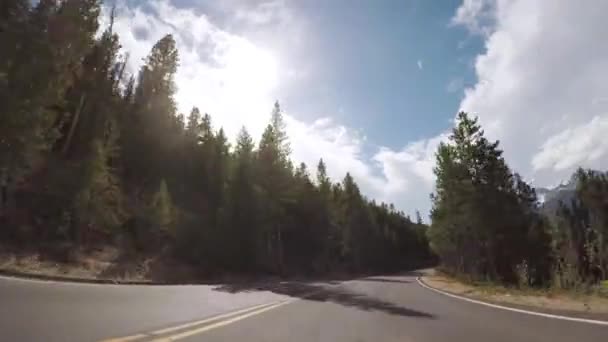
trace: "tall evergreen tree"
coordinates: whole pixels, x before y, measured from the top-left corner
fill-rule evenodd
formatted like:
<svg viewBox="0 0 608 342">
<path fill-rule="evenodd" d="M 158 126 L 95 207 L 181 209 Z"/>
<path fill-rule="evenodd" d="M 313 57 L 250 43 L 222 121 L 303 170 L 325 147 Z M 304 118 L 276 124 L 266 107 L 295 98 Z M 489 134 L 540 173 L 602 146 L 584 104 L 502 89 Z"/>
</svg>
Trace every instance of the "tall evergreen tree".
<svg viewBox="0 0 608 342">
<path fill-rule="evenodd" d="M 286 124 L 284 120 L 283 112 L 278 101 L 276 101 L 273 108 L 271 115 L 271 119 L 270 124 L 272 128 L 273 138 L 274 142 L 276 145 L 279 154 L 283 161 L 283 162 L 287 162 L 291 152 L 290 144 L 288 140 L 286 129 Z"/>
<path fill-rule="evenodd" d="M 537 201 L 533 191 L 517 175 L 513 175 L 504 160 L 496 142 L 492 143 L 487 140 L 476 119 L 472 119 L 465 113 L 459 113 L 457 125 L 450 136 L 451 144 L 441 144 L 437 153 L 437 165 L 434 171 L 437 177 L 436 192 L 433 197 L 432 223 L 429 235 L 432 246 L 446 267 L 474 278 L 486 278 L 508 282 L 517 282 L 517 266 L 524 262 L 528 263 L 526 250 L 523 248 L 530 237 L 529 231 L 538 220 L 536 210 Z"/>
<path fill-rule="evenodd" d="M 176 43 L 171 35 L 165 36 L 154 45 L 136 77 L 127 74 L 128 54 L 120 55 L 119 37 L 113 30 L 113 14 L 107 28 L 98 34 L 99 0 L 42 0 L 37 2 L 9 0 L 0 5 L 0 100 L 0 208 L 4 216 L 7 199 L 12 197 L 21 199 L 18 210 L 8 211 L 8 218 L 19 231 L 31 231 L 31 241 L 60 239 L 78 243 L 119 241 L 126 252 L 146 250 L 166 256 L 165 251 L 173 251 L 183 262 L 192 262 L 206 272 L 267 272 L 286 275 L 341 271 L 392 270 L 406 264 L 403 259 L 425 258 L 426 243 L 420 239 L 414 224 L 392 206 L 379 206 L 364 197 L 349 173 L 343 183 L 331 184 L 323 159 L 319 161 L 314 183 L 305 164 L 293 166 L 285 116 L 278 102 L 274 103 L 269 122 L 256 149 L 249 133 L 243 127 L 232 150 L 223 129 L 215 130 L 210 116 L 194 107 L 187 119 L 176 111 L 175 95 L 178 54 Z"/>
<path fill-rule="evenodd" d="M 164 173 L 169 173 L 171 165 L 169 161 L 176 142 L 175 137 L 170 134 L 176 112 L 175 101 L 173 97 L 176 90 L 174 79 L 178 64 L 178 52 L 172 35 L 166 35 L 154 45 L 139 73 L 137 85 L 135 89 L 133 109 L 129 119 L 125 121 L 124 135 L 125 139 L 123 143 L 127 176 L 132 179 L 136 179 L 145 184 L 154 184 L 162 178 Z"/>
<path fill-rule="evenodd" d="M 153 227 L 159 231 L 167 233 L 173 234 L 173 229 L 176 217 L 172 199 L 166 182 L 163 178 L 160 183 L 159 187 L 152 197 L 148 209 L 148 216 Z"/>
<path fill-rule="evenodd" d="M 123 209 L 123 195 L 117 178 L 113 171 L 108 165 L 108 155 L 100 141 L 94 141 L 91 146 L 91 152 L 82 167 L 81 178 L 78 191 L 74 199 L 73 205 L 74 221 L 73 231 L 76 236 L 85 237 L 87 233 L 94 229 L 101 230 L 114 228 L 121 224 L 125 217 Z"/>
<path fill-rule="evenodd" d="M 236 143 L 234 165 L 230 176 L 223 222 L 230 243 L 226 246 L 227 250 L 228 266 L 241 271 L 251 271 L 255 265 L 255 250 L 258 237 L 257 212 L 258 201 L 256 199 L 255 183 L 253 171 L 254 155 L 254 142 L 244 126 L 239 133 Z"/>
<path fill-rule="evenodd" d="M 79 1 L 71 0 L 60 2 L 42 0 L 29 13 L 27 20 L 19 17 L 8 19 L 12 29 L 1 32 L 7 39 L 1 56 L 0 71 L 2 82 L 0 86 L 0 100 L 3 104 L 0 115 L 0 170 L 3 193 L 9 193 L 8 188 L 25 175 L 32 168 L 43 152 L 49 149 L 58 135 L 53 128 L 57 114 L 56 105 L 79 69 L 81 60 L 91 47 L 98 27 L 99 1 Z M 12 2 L 6 5 L 6 13 L 21 15 L 28 5 Z"/>
</svg>

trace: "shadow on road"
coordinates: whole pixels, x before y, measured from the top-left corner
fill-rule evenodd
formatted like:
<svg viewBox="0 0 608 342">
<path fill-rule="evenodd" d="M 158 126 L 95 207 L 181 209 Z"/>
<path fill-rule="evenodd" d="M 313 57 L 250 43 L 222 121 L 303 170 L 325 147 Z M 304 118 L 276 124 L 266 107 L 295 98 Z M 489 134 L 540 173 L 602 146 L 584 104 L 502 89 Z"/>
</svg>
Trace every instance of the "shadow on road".
<svg viewBox="0 0 608 342">
<path fill-rule="evenodd" d="M 218 286 L 213 290 L 232 293 L 255 291 L 268 291 L 279 294 L 315 301 L 336 303 L 344 306 L 353 307 L 366 311 L 379 311 L 394 315 L 420 318 L 431 319 L 435 319 L 434 315 L 424 312 L 411 309 L 404 307 L 359 293 L 350 291 L 340 286 L 328 286 L 325 284 L 316 284 L 297 282 L 276 282 L 272 283 L 240 284 L 230 284 Z"/>
</svg>

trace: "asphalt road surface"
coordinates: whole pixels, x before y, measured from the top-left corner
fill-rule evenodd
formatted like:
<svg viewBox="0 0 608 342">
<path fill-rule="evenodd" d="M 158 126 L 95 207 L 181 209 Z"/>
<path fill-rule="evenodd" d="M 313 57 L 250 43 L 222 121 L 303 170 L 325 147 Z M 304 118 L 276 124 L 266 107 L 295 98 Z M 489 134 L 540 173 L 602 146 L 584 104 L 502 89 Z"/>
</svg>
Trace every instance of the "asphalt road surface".
<svg viewBox="0 0 608 342">
<path fill-rule="evenodd" d="M 438 294 L 420 286 L 413 273 L 408 275 L 365 278 L 346 282 L 307 283 L 301 282 L 283 282 L 231 285 L 155 286 L 95 285 L 36 281 L 0 278 L 0 341 L 187 341 L 289 341 L 298 342 L 327 341 L 331 342 L 354 341 L 471 341 L 553 341 L 608 341 L 608 326 L 567 321 L 529 315 L 487 307 Z"/>
</svg>

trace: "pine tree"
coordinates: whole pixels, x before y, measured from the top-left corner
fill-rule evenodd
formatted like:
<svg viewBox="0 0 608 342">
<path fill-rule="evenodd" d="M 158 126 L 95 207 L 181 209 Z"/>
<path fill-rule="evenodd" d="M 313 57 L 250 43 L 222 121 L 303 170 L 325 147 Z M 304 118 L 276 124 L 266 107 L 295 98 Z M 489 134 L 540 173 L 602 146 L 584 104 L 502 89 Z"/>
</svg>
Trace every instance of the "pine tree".
<svg viewBox="0 0 608 342">
<path fill-rule="evenodd" d="M 283 162 L 287 163 L 291 150 L 287 135 L 286 129 L 286 125 L 284 120 L 283 113 L 281 109 L 278 101 L 276 101 L 273 109 L 271 115 L 271 120 L 270 125 L 272 126 L 273 140 L 276 145 Z"/>
<path fill-rule="evenodd" d="M 343 243 L 342 250 L 343 257 L 351 261 L 354 270 L 361 270 L 362 266 L 362 254 L 360 242 L 358 239 L 361 235 L 361 228 L 366 222 L 361 221 L 363 215 L 362 200 L 360 191 L 350 173 L 346 173 L 342 183 L 342 190 L 343 188 L 341 203 L 342 239 Z"/>
<path fill-rule="evenodd" d="M 165 179 L 161 180 L 161 181 L 157 192 L 153 195 L 148 208 L 148 214 L 150 221 L 154 228 L 172 235 L 175 222 L 175 211 L 171 197 Z"/>
<path fill-rule="evenodd" d="M 304 182 L 310 182 L 308 170 L 306 164 L 302 162 L 296 169 L 295 172 L 294 177 L 298 180 Z"/>
<path fill-rule="evenodd" d="M 98 141 L 93 141 L 91 148 L 91 152 L 88 158 L 81 167 L 82 171 L 78 172 L 81 176 L 80 188 L 75 197 L 73 206 L 74 210 L 75 235 L 83 237 L 93 229 L 104 230 L 111 230 L 121 224 L 125 217 L 123 206 L 123 195 L 117 179 L 113 171 L 108 165 L 108 155 L 102 144 Z"/>
<path fill-rule="evenodd" d="M 284 254 L 283 231 L 288 228 L 287 206 L 294 200 L 291 191 L 292 166 L 289 156 L 290 151 L 281 110 L 277 101 L 272 113 L 270 123 L 266 128 L 260 141 L 257 156 L 257 181 L 260 186 L 262 199 L 266 203 L 261 209 L 263 222 L 266 227 L 265 238 L 267 264 L 276 272 L 284 273 Z"/>
<path fill-rule="evenodd" d="M 72 155 L 77 155 L 88 152 L 82 148 L 88 146 L 92 140 L 107 140 L 109 131 L 113 128 L 117 129 L 116 123 L 119 119 L 117 115 L 120 111 L 119 102 L 116 95 L 119 93 L 117 77 L 122 77 L 114 71 L 118 68 L 124 68 L 124 63 L 118 62 L 118 53 L 120 46 L 118 42 L 118 36 L 112 32 L 113 26 L 112 22 L 84 58 L 81 69 L 75 78 L 74 83 L 68 90 L 65 100 L 66 105 L 61 122 L 67 123 L 62 127 L 61 152 L 65 155 L 72 151 Z"/>
<path fill-rule="evenodd" d="M 415 213 L 416 215 L 416 223 L 420 225 L 423 224 L 423 221 L 420 213 L 417 209 Z"/>
<path fill-rule="evenodd" d="M 223 129 L 221 127 L 213 140 L 213 149 L 210 161 L 210 167 L 208 189 L 208 197 L 212 217 L 217 218 L 218 212 L 222 205 L 223 205 L 226 180 L 226 175 L 229 169 L 229 145 Z"/>
<path fill-rule="evenodd" d="M 319 189 L 324 198 L 328 198 L 331 188 L 331 183 L 329 177 L 327 176 L 327 172 L 325 163 L 324 163 L 323 159 L 320 159 L 318 164 L 317 167 L 317 173 L 316 178 Z"/>
<path fill-rule="evenodd" d="M 109 27 L 99 33 L 100 0 L 6 0 L 0 6 L 0 194 L 0 211 L 10 198 L 21 198 L 19 211 L 35 229 L 29 238 L 44 241 L 72 236 L 74 242 L 91 243 L 104 230 L 107 244 L 123 233 L 134 238 L 135 247 L 144 247 L 157 252 L 169 247 L 186 262 L 192 262 L 210 272 L 271 272 L 277 274 L 307 274 L 337 271 L 395 270 L 411 261 L 429 257 L 421 224 L 414 224 L 392 205 L 378 204 L 364 197 L 351 175 L 347 174 L 342 183 L 331 184 L 323 159 L 317 166 L 316 180 L 312 181 L 306 164 L 292 162 L 285 115 L 277 101 L 274 105 L 269 121 L 256 150 L 253 140 L 244 127 L 240 132 L 233 152 L 223 129 L 214 130 L 211 116 L 194 107 L 187 119 L 176 111 L 175 80 L 179 59 L 175 40 L 168 34 L 154 45 L 136 76 L 127 74 L 128 54 L 120 55 L 119 37 L 113 30 L 113 9 Z M 469 160 L 485 160 L 474 172 L 485 175 L 474 183 L 485 191 L 493 189 L 479 184 L 511 184 L 509 208 L 519 208 L 532 217 L 534 197 L 526 187 L 499 173 L 501 164 L 492 159 L 492 148 L 470 150 Z M 597 201 L 588 204 L 597 214 Z M 527 216 L 522 214 L 517 222 L 524 222 Z"/>
<path fill-rule="evenodd" d="M 576 190 L 570 202 L 561 203 L 553 220 L 553 243 L 555 259 L 553 274 L 554 285 L 563 288 L 571 288 L 585 284 L 593 284 L 606 277 L 608 261 L 608 217 L 606 213 L 608 209 L 608 175 L 604 172 L 579 169 L 572 176 L 570 182 L 576 184 Z"/>
<path fill-rule="evenodd" d="M 124 148 L 124 161 L 127 177 L 134 181 L 145 184 L 154 184 L 171 172 L 172 168 L 170 161 L 179 141 L 174 135 L 170 134 L 173 130 L 176 111 L 174 96 L 175 90 L 174 77 L 178 64 L 178 52 L 172 35 L 166 35 L 154 45 L 139 73 L 138 80 L 134 93 L 133 108 L 123 127 L 125 140 L 122 144 Z"/>
<path fill-rule="evenodd" d="M 186 131 L 190 139 L 196 142 L 198 138 L 201 134 L 201 116 L 200 111 L 197 107 L 193 107 L 190 114 L 188 118 L 188 122 L 186 126 Z"/>
<path fill-rule="evenodd" d="M 236 143 L 234 167 L 230 176 L 223 221 L 225 231 L 226 255 L 228 267 L 242 271 L 251 271 L 255 265 L 255 248 L 258 237 L 257 210 L 258 203 L 254 186 L 253 164 L 254 160 L 253 141 L 247 130 L 243 127 L 239 133 Z"/>
<path fill-rule="evenodd" d="M 26 175 L 40 159 L 43 153 L 50 149 L 58 134 L 53 128 L 57 114 L 56 105 L 73 79 L 83 57 L 92 46 L 98 25 L 99 2 L 91 0 L 58 2 L 42 0 L 30 11 L 28 20 L 13 18 L 11 23 L 13 30 L 5 31 L 7 44 L 16 43 L 5 47 L 0 64 L 0 74 L 3 81 L 0 87 L 0 100 L 3 104 L 0 114 L 0 167 L 0 179 L 4 179 L 3 192 L 8 193 L 8 188 Z M 13 8 L 5 11 L 22 15 L 26 5 L 21 3 L 6 6 Z"/>
<path fill-rule="evenodd" d="M 437 165 L 434 171 L 437 177 L 436 192 L 433 197 L 432 224 L 428 233 L 432 246 L 446 266 L 454 271 L 476 278 L 487 278 L 507 282 L 516 282 L 518 277 L 516 267 L 523 262 L 530 262 L 525 258 L 530 255 L 526 249 L 531 229 L 538 221 L 536 211 L 536 198 L 530 187 L 510 171 L 503 158 L 497 142 L 492 143 L 487 140 L 476 119 L 470 119 L 466 113 L 459 113 L 457 124 L 450 138 L 452 144 L 441 144 L 437 153 Z"/>
</svg>

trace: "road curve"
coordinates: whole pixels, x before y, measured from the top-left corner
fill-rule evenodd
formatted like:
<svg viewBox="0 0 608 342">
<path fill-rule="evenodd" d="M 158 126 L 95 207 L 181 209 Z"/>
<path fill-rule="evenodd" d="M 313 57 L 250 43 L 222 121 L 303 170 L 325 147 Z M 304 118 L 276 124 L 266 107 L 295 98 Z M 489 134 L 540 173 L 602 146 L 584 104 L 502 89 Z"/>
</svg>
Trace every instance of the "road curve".
<svg viewBox="0 0 608 342">
<path fill-rule="evenodd" d="M 97 341 L 115 337 L 139 335 L 143 341 L 173 337 L 182 341 L 363 341 L 510 341 L 606 341 L 608 327 L 577 322 L 571 322 L 501 310 L 463 301 L 438 294 L 418 285 L 414 274 L 401 276 L 374 277 L 339 283 L 314 283 L 292 282 L 213 286 L 124 286 L 69 284 L 0 278 L 0 340 L 15 341 Z M 172 328 L 194 320 L 198 322 L 181 329 Z M 159 329 L 167 330 L 162 336 L 149 334 Z M 225 314 L 215 319 L 204 320 L 219 314 Z"/>
<path fill-rule="evenodd" d="M 151 330 L 180 324 L 244 308 L 288 298 L 287 296 L 267 292 L 243 293 L 234 294 L 212 290 L 215 286 L 205 285 L 187 285 L 165 286 L 87 284 L 31 280 L 0 277 L 0 341 L 99 341 L 110 337 L 127 335 L 134 332 Z"/>
</svg>

